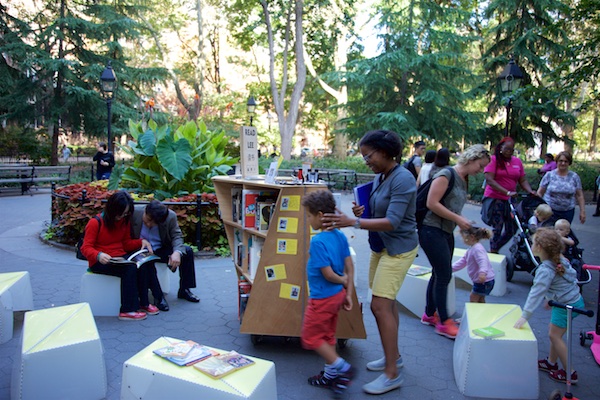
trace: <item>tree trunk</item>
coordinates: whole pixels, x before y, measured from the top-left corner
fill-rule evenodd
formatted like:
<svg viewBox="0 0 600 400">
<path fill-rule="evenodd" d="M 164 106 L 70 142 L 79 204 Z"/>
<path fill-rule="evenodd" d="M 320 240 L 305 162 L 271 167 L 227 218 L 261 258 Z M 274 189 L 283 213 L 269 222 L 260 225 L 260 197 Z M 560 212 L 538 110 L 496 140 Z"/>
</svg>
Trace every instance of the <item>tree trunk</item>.
<svg viewBox="0 0 600 400">
<path fill-rule="evenodd" d="M 197 107 L 197 113 L 196 118 L 197 118 L 201 109 L 203 104 L 204 84 L 204 74 L 206 63 L 204 48 L 205 37 L 204 36 L 204 29 L 202 7 L 203 7 L 202 0 L 196 0 L 196 6 L 198 30 L 198 56 L 196 72 L 196 81 L 197 85 L 195 85 L 196 93 L 197 94 L 196 98 L 198 102 Z"/>
<path fill-rule="evenodd" d="M 598 113 L 597 109 L 594 113 L 593 123 L 591 135 L 590 142 L 589 152 L 593 155 L 597 150 L 597 135 L 599 118 L 598 117 Z"/>
</svg>

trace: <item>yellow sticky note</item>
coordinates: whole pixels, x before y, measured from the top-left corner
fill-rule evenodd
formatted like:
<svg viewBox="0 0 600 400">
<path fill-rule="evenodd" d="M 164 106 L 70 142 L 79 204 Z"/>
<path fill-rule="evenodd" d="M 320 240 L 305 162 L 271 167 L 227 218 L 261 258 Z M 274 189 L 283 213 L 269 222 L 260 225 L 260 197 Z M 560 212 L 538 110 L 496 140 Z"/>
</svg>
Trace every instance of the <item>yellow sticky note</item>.
<svg viewBox="0 0 600 400">
<path fill-rule="evenodd" d="M 300 296 L 300 286 L 286 283 L 281 283 L 279 297 L 286 299 L 288 299 L 298 301 Z"/>
<path fill-rule="evenodd" d="M 298 218 L 288 217 L 280 217 L 278 220 L 277 228 L 277 232 L 289 233 L 293 233 L 293 234 L 297 233 L 298 229 Z"/>
<path fill-rule="evenodd" d="M 297 239 L 277 239 L 277 249 L 276 253 L 278 254 L 295 255 L 297 254 Z"/>
<path fill-rule="evenodd" d="M 286 271 L 285 266 L 284 264 L 276 264 L 278 265 L 265 266 L 265 272 L 266 280 L 269 281 L 283 280 L 287 279 Z"/>
<path fill-rule="evenodd" d="M 280 209 L 282 211 L 299 211 L 301 202 L 300 198 L 302 198 L 299 196 L 283 196 L 282 199 Z"/>
</svg>

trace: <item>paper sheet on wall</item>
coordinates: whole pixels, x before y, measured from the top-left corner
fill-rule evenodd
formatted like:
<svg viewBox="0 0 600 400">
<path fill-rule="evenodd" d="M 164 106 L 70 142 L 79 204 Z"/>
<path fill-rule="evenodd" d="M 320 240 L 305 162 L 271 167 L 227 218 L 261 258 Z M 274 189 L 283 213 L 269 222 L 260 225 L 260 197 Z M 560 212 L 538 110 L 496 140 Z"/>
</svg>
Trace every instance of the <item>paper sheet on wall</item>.
<svg viewBox="0 0 600 400">
<path fill-rule="evenodd" d="M 280 211 L 299 211 L 300 209 L 301 200 L 299 199 L 302 197 L 298 196 L 294 195 L 295 196 L 283 196 L 281 202 Z"/>
<path fill-rule="evenodd" d="M 277 232 L 288 233 L 296 234 L 298 230 L 298 218 L 290 217 L 280 217 L 278 220 L 277 228 Z"/>
<path fill-rule="evenodd" d="M 277 239 L 277 247 L 276 254 L 296 255 L 297 253 L 297 239 Z"/>
<path fill-rule="evenodd" d="M 268 266 L 263 267 L 265 268 L 265 276 L 267 281 L 285 280 L 287 277 L 285 266 L 284 264 L 278 264 L 274 265 Z"/>
<path fill-rule="evenodd" d="M 300 296 L 300 286 L 286 283 L 281 283 L 279 297 L 281 298 L 293 300 L 298 301 Z"/>
</svg>

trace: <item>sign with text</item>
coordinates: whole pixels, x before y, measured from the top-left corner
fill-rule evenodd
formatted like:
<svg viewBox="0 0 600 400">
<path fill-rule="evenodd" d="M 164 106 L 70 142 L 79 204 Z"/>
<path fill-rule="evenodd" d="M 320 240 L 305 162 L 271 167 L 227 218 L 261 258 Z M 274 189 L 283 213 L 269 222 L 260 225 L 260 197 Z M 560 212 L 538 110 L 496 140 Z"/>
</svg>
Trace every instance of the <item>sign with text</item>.
<svg viewBox="0 0 600 400">
<path fill-rule="evenodd" d="M 241 131 L 241 173 L 243 178 L 250 178 L 259 176 L 258 159 L 257 131 L 255 127 L 242 126 Z"/>
</svg>

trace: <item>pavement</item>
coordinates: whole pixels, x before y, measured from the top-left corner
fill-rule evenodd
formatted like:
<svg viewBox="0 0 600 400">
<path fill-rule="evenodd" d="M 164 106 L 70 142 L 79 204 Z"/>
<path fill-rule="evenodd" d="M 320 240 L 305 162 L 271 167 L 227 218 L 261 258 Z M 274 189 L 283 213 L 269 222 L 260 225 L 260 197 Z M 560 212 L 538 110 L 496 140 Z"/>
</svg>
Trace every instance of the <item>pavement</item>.
<svg viewBox="0 0 600 400">
<path fill-rule="evenodd" d="M 190 339 L 200 343 L 273 361 L 276 366 L 278 398 L 283 400 L 326 399 L 330 395 L 322 389 L 309 386 L 306 379 L 322 370 L 322 361 L 316 354 L 302 349 L 297 338 L 268 337 L 256 345 L 251 344 L 250 336 L 239 332 L 237 301 L 237 278 L 231 258 L 196 258 L 197 287 L 194 291 L 202 299 L 198 305 L 176 298 L 178 279 L 171 279 L 172 286 L 167 297 L 171 310 L 136 322 L 120 321 L 115 317 L 96 317 L 95 321 L 104 347 L 108 381 L 107 399 L 120 399 L 123 362 L 161 336 Z M 88 263 L 76 259 L 74 251 L 47 244 L 40 239 L 40 234 L 50 222 L 50 190 L 42 188 L 24 196 L 8 192 L 0 192 L 0 272 L 28 270 L 30 274 L 36 310 L 78 303 L 81 277 Z M 404 383 L 400 389 L 378 396 L 383 399 L 477 399 L 461 395 L 453 377 L 453 341 L 435 334 L 433 328 L 421 324 L 419 318 L 400 305 L 399 345 L 404 361 Z M 382 356 L 377 326 L 369 307 L 367 276 L 369 252 L 366 232 L 347 228 L 345 232 L 357 254 L 357 293 L 363 306 L 367 339 L 350 339 L 340 354 L 356 367 L 359 373 L 347 394 L 346 399 L 369 399 L 375 397 L 362 392 L 362 385 L 376 378 L 379 374 L 365 370 L 366 363 Z M 573 362 L 578 372 L 579 382 L 571 391 L 581 399 L 600 399 L 600 368 L 593 359 L 590 349 L 579 345 L 578 333 L 595 329 L 596 318 L 579 317 L 574 320 Z M 19 349 L 25 312 L 16 312 L 14 338 L 0 346 L 0 399 L 9 399 L 13 362 Z M 600 264 L 600 246 L 597 239 L 600 225 L 600 218 L 591 218 L 595 206 L 587 205 L 587 213 L 590 217 L 584 226 L 575 221 L 573 227 L 585 249 L 584 260 L 591 264 Z M 516 272 L 513 281 L 507 284 L 507 293 L 502 297 L 488 297 L 488 303 L 506 303 L 523 305 L 533 278 L 525 272 Z M 540 358 L 547 356 L 549 345 L 547 333 L 550 312 L 540 307 L 529 322 L 537 338 Z M 596 312 L 598 297 L 598 274 L 594 273 L 593 281 L 582 288 L 586 306 Z M 565 385 L 550 380 L 546 373 L 540 372 L 540 399 L 546 399 L 554 389 L 565 390 Z M 457 318 L 461 315 L 471 287 L 457 279 L 456 300 Z M 467 204 L 463 213 L 474 221 L 479 221 L 479 205 Z M 342 210 L 349 212 L 352 199 L 350 194 L 342 193 Z M 421 251 L 416 264 L 429 265 Z M 457 235 L 457 247 L 466 247 Z"/>
</svg>

